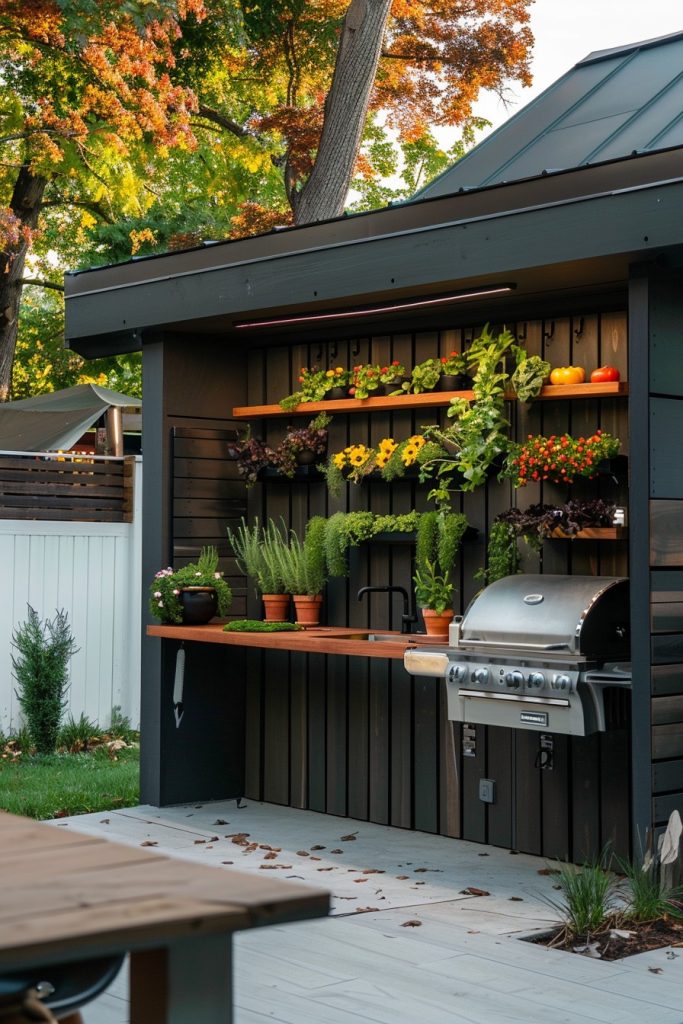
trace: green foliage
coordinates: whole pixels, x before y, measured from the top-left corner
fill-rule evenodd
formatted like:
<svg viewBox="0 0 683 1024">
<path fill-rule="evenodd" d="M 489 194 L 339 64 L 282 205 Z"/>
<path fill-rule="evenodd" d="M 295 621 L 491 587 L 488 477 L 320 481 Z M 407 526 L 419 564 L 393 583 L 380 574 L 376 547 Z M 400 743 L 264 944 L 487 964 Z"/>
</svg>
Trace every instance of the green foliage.
<svg viewBox="0 0 683 1024">
<path fill-rule="evenodd" d="M 55 751 L 61 719 L 66 706 L 65 695 L 68 688 L 69 659 L 78 651 L 65 611 L 57 611 L 54 619 L 41 621 L 36 611 L 29 604 L 27 620 L 14 631 L 11 643 L 18 653 L 12 656 L 12 662 L 18 686 L 17 695 L 33 744 L 40 754 L 51 754 Z"/>
<path fill-rule="evenodd" d="M 416 570 L 414 577 L 416 600 L 419 607 L 432 610 L 441 615 L 448 609 L 452 609 L 452 599 L 454 587 L 445 574 L 438 574 L 436 562 L 428 561 Z"/>
<path fill-rule="evenodd" d="M 528 402 L 538 396 L 551 370 L 551 364 L 537 355 L 528 355 L 525 349 L 513 344 L 512 350 L 516 360 L 516 367 L 510 379 L 511 384 L 519 401 Z"/>
<path fill-rule="evenodd" d="M 135 747 L 118 750 L 113 757 L 106 747 L 101 746 L 88 753 L 70 754 L 58 754 L 30 757 L 21 757 L 11 761 L 3 761 L 0 773 L 0 808 L 9 812 L 42 820 L 70 815 L 91 813 L 138 805 L 139 801 L 139 749 Z"/>
<path fill-rule="evenodd" d="M 98 738 L 99 730 L 97 724 L 89 719 L 82 711 L 77 722 L 72 717 L 60 727 L 57 742 L 57 746 L 65 749 L 69 752 L 75 752 L 88 749 L 93 738 Z"/>
<path fill-rule="evenodd" d="M 139 734 L 138 730 L 133 729 L 129 717 L 122 714 L 121 706 L 116 705 L 112 707 L 110 719 L 109 734 L 115 739 L 122 739 L 127 743 L 134 743 L 139 741 Z"/>
<path fill-rule="evenodd" d="M 234 533 L 229 527 L 227 531 L 229 541 L 233 549 L 240 570 L 253 580 L 257 586 L 256 593 L 271 594 L 286 593 L 281 575 L 276 550 L 285 542 L 282 535 L 274 522 L 270 519 L 264 529 L 260 525 L 257 517 L 251 526 L 242 517 L 241 524 Z"/>
<path fill-rule="evenodd" d="M 439 537 L 439 514 L 435 511 L 429 511 L 421 515 L 417 530 L 416 550 L 415 561 L 417 571 L 421 572 L 426 570 L 428 563 L 436 561 Z"/>
<path fill-rule="evenodd" d="M 304 628 L 297 623 L 283 622 L 267 622 L 260 620 L 243 619 L 239 620 L 234 620 L 224 625 L 223 631 L 228 632 L 256 632 L 269 633 L 291 631 L 299 631 Z"/>
<path fill-rule="evenodd" d="M 437 559 L 439 567 L 443 573 L 448 574 L 452 571 L 468 524 L 466 516 L 461 513 L 441 513 L 439 517 L 439 531 L 437 547 Z"/>
<path fill-rule="evenodd" d="M 434 358 L 428 358 L 414 367 L 411 376 L 411 380 L 403 385 L 403 390 L 407 391 L 411 391 L 416 394 L 434 389 L 441 375 L 443 367 L 440 359 Z"/>
<path fill-rule="evenodd" d="M 328 573 L 330 577 L 341 577 L 348 576 L 347 552 L 350 547 L 354 547 L 382 533 L 403 532 L 409 533 L 415 531 L 422 515 L 414 511 L 400 515 L 376 515 L 367 510 L 348 513 L 337 512 L 328 520 L 325 538 L 326 558 Z"/>
<path fill-rule="evenodd" d="M 327 522 L 327 528 L 325 536 L 325 553 L 327 570 L 330 577 L 346 577 L 349 573 L 349 569 L 346 554 L 349 542 L 345 527 L 346 513 L 338 512 L 333 514 Z"/>
<path fill-rule="evenodd" d="M 215 548 L 207 547 L 202 549 L 197 563 L 191 563 L 176 571 L 171 566 L 156 573 L 149 590 L 149 611 L 164 624 L 182 624 L 182 606 L 179 599 L 181 589 L 189 587 L 211 587 L 215 589 L 218 601 L 217 608 L 217 615 L 223 617 L 227 615 L 232 601 L 232 593 L 228 584 L 217 570 L 218 562 L 218 553 Z"/>
<path fill-rule="evenodd" d="M 604 927 L 612 913 L 616 910 L 618 893 L 617 879 L 604 865 L 604 856 L 597 861 L 580 867 L 568 864 L 563 865 L 556 876 L 556 883 L 563 897 L 557 900 L 545 897 L 547 902 L 560 912 L 564 925 L 571 934 L 577 936 L 589 936 Z"/>
<path fill-rule="evenodd" d="M 285 592 L 295 595 L 316 596 L 321 593 L 327 577 L 325 537 L 327 522 L 323 517 L 313 517 L 308 523 L 303 542 L 292 529 L 288 545 L 284 543 L 277 552 L 278 565 L 285 587 Z"/>
<path fill-rule="evenodd" d="M 667 917 L 683 919 L 683 906 L 681 902 L 683 895 L 683 886 L 672 887 L 666 884 L 661 875 L 661 865 L 658 859 L 650 857 L 641 865 L 636 865 L 629 861 L 619 860 L 618 865 L 626 880 L 625 893 L 626 905 L 621 915 L 626 922 L 647 923 Z"/>
<path fill-rule="evenodd" d="M 496 521 L 490 526 L 487 554 L 487 567 L 479 570 L 475 577 L 483 580 L 488 584 L 507 576 L 517 574 L 520 570 L 520 556 L 517 541 L 517 534 L 512 524 L 504 521 Z"/>
</svg>

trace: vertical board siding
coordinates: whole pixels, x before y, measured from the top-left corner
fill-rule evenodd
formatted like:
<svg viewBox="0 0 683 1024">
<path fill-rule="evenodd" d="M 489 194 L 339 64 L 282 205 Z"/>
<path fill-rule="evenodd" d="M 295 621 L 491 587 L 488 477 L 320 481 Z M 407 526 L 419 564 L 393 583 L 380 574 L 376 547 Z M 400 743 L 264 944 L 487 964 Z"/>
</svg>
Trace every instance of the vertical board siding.
<svg viewBox="0 0 683 1024">
<path fill-rule="evenodd" d="M 539 734 L 477 725 L 475 757 L 462 757 L 462 726 L 448 721 L 441 681 L 410 678 L 399 661 L 317 656 L 292 659 L 290 677 L 268 669 L 261 685 L 255 658 L 247 692 L 247 793 L 335 814 L 506 846 L 553 857 L 582 856 L 598 852 L 603 838 L 615 833 L 618 852 L 627 854 L 628 841 L 602 809 L 615 798 L 618 778 L 628 777 L 628 745 L 623 730 L 615 741 L 556 736 L 552 769 L 539 769 Z M 272 403 L 295 389 L 300 365 L 341 366 L 398 359 L 409 367 L 427 357 L 464 349 L 483 324 L 433 331 L 404 333 L 283 349 L 272 346 L 250 353 L 247 391 L 250 404 Z M 408 478 L 346 486 L 338 498 L 329 496 L 323 483 L 269 480 L 258 484 L 248 494 L 248 514 L 284 520 L 299 532 L 311 516 L 364 509 L 395 514 L 428 509 L 427 487 Z M 578 483 L 571 490 L 547 483 L 516 490 L 492 477 L 486 487 L 454 498 L 454 508 L 463 510 L 477 533 L 465 541 L 455 573 L 456 610 L 462 613 L 483 584 L 476 574 L 485 561 L 489 524 L 506 508 L 596 495 L 627 505 L 627 481 L 608 478 Z M 364 585 L 400 585 L 412 592 L 413 554 L 411 545 L 371 544 L 351 550 L 351 578 L 328 582 L 322 614 L 325 623 L 400 629 L 400 597 L 379 592 L 356 601 L 357 590 Z M 607 361 L 617 366 L 627 380 L 627 326 L 624 312 L 521 322 L 510 326 L 521 344 L 559 366 L 574 361 L 589 369 Z M 592 432 L 599 426 L 621 438 L 623 452 L 628 450 L 627 404 L 622 398 L 593 401 L 508 404 L 514 435 L 520 440 L 530 433 Z M 540 555 L 528 548 L 521 552 L 526 571 L 628 575 L 627 542 L 573 542 L 548 540 Z M 329 431 L 330 453 L 354 443 L 376 444 L 383 436 L 401 440 L 437 418 L 446 423 L 445 410 L 414 411 L 397 409 L 376 414 L 335 415 Z M 252 434 L 273 444 L 285 434 L 285 418 L 252 423 Z M 497 802 L 488 806 L 479 799 L 479 779 L 494 778 Z M 617 810 L 629 818 L 622 799 Z"/>
<path fill-rule="evenodd" d="M 11 638 L 18 627 L 27 619 L 27 604 L 34 608 L 42 620 L 52 619 L 58 610 L 64 610 L 79 650 L 71 659 L 66 715 L 78 719 L 82 713 L 103 727 L 109 724 L 112 708 L 117 705 L 136 727 L 140 718 L 140 648 L 141 586 L 140 549 L 141 511 L 141 461 L 136 461 L 136 505 L 133 523 L 88 523 L 0 520 L 0 560 L 4 568 L 5 598 L 0 604 L 0 728 L 6 733 L 21 726 L 21 714 L 15 692 L 16 681 L 13 675 Z"/>
</svg>

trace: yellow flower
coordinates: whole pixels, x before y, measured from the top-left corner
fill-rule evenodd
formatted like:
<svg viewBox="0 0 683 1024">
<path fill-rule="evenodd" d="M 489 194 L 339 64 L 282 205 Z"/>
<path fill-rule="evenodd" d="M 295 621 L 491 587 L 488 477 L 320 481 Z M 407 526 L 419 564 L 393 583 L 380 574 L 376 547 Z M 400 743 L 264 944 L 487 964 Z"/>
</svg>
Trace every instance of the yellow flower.
<svg viewBox="0 0 683 1024">
<path fill-rule="evenodd" d="M 417 446 L 418 449 L 422 447 L 425 443 L 425 439 L 423 435 L 412 435 L 408 440 L 409 444 Z"/>
<path fill-rule="evenodd" d="M 335 376 L 335 371 L 330 369 L 326 371 L 325 375 L 327 378 L 331 378 Z"/>
<path fill-rule="evenodd" d="M 335 370 L 335 372 L 337 375 L 342 374 L 345 372 L 343 367 L 336 367 Z"/>
<path fill-rule="evenodd" d="M 352 447 L 349 456 L 349 463 L 356 467 L 362 466 L 368 459 L 372 453 L 372 451 L 361 444 Z"/>
<path fill-rule="evenodd" d="M 401 458 L 405 466 L 411 466 L 415 461 L 419 448 L 420 447 L 414 444 L 408 443 L 401 453 Z"/>
<path fill-rule="evenodd" d="M 386 452 L 381 452 L 376 456 L 376 460 L 375 460 L 377 468 L 382 469 L 386 464 L 389 460 L 390 454 Z"/>
<path fill-rule="evenodd" d="M 342 469 L 346 463 L 346 456 L 344 452 L 339 452 L 334 455 L 332 460 L 336 468 Z"/>
<path fill-rule="evenodd" d="M 392 438 L 385 438 L 380 441 L 379 446 L 380 451 L 388 456 L 396 449 L 397 445 Z"/>
</svg>

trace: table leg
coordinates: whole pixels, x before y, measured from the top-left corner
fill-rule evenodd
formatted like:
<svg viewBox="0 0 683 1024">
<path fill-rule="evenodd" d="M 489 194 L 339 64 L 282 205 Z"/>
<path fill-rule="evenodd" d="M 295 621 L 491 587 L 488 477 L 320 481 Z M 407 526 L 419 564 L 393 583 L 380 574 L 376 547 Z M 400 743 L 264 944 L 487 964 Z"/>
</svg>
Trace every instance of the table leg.
<svg viewBox="0 0 683 1024">
<path fill-rule="evenodd" d="M 131 953 L 130 961 L 130 1024 L 232 1024 L 232 941 L 230 935 L 217 934 L 178 939 L 165 948 Z"/>
</svg>

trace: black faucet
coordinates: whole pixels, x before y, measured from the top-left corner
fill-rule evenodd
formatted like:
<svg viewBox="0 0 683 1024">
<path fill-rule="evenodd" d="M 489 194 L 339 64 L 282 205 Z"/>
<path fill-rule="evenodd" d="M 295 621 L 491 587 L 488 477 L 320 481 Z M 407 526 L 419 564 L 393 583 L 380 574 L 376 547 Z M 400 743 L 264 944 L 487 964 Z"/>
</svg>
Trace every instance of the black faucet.
<svg viewBox="0 0 683 1024">
<path fill-rule="evenodd" d="M 417 622 L 417 616 L 410 612 L 410 607 L 409 596 L 406 590 L 401 586 L 393 586 L 385 585 L 383 586 L 365 586 L 359 589 L 356 598 L 360 601 L 365 594 L 374 592 L 385 593 L 389 593 L 396 592 L 401 594 L 403 598 L 403 610 L 401 618 L 401 634 L 409 634 L 411 624 Z"/>
</svg>

